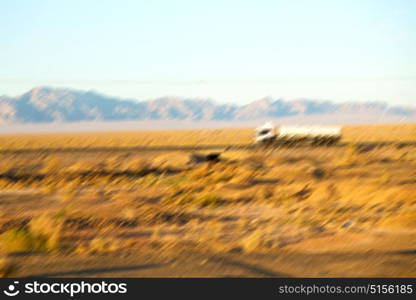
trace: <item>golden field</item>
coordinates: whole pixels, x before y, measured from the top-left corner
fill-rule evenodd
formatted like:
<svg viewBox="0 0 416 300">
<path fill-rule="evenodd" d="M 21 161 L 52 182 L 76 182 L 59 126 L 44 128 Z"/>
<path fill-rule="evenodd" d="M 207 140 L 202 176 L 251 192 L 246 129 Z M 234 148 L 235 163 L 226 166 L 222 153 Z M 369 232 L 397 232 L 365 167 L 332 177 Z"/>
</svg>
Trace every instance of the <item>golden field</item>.
<svg viewBox="0 0 416 300">
<path fill-rule="evenodd" d="M 140 131 L 111 132 L 61 133 L 30 134 L 0 135 L 0 150 L 39 149 L 91 148 L 96 147 L 120 148 L 121 147 L 139 147 L 148 146 L 152 147 L 173 146 L 216 145 L 240 145 L 251 144 L 253 140 L 253 129 L 249 128 L 233 129 L 192 130 Z M 353 142 L 366 141 L 370 142 L 383 141 L 416 141 L 416 126 L 412 124 L 393 124 L 389 125 L 367 125 L 345 126 L 343 130 L 343 142 Z"/>
<path fill-rule="evenodd" d="M 138 151 L 128 147 L 145 147 L 216 145 L 246 145 L 252 143 L 253 129 L 235 129 L 20 135 L 0 135 L 0 272 L 2 276 L 135 277 L 237 277 L 350 277 L 416 277 L 416 144 L 402 142 L 416 142 L 416 124 L 401 125 L 366 125 L 345 127 L 342 145 L 330 147 L 289 147 L 233 150 L 219 147 L 219 161 L 200 161 L 209 151 L 183 150 Z M 387 141 L 391 144 L 361 147 L 354 142 L 374 142 Z M 85 148 L 108 148 L 112 150 L 83 151 Z M 45 149 L 76 149 L 72 151 L 42 151 Z"/>
</svg>

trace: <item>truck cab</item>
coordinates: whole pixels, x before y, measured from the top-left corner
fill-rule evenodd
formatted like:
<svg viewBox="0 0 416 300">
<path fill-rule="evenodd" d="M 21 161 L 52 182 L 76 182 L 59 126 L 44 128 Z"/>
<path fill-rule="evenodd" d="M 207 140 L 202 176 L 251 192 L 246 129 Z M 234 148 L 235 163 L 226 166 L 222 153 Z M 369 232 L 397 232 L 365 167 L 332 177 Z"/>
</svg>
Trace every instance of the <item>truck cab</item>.
<svg viewBox="0 0 416 300">
<path fill-rule="evenodd" d="M 256 128 L 255 135 L 255 143 L 270 143 L 275 140 L 276 136 L 276 132 L 274 124 L 272 122 L 268 122 L 263 125 Z"/>
</svg>

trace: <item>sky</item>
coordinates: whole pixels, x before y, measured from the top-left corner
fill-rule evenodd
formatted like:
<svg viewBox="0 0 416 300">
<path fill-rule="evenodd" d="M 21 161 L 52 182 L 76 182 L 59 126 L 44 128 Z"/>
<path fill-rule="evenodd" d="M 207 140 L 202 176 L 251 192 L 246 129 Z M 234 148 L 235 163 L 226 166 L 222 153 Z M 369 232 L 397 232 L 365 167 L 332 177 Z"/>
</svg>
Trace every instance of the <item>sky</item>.
<svg viewBox="0 0 416 300">
<path fill-rule="evenodd" d="M 0 8 L 0 95 L 17 96 L 36 86 L 55 86 L 98 91 L 105 94 L 142 100 L 165 96 L 173 96 L 212 99 L 218 102 L 243 104 L 265 97 L 293 99 L 308 98 L 338 101 L 381 101 L 393 104 L 416 104 L 416 0 L 240 0 L 236 1 L 222 0 L 151 0 L 1 0 Z"/>
</svg>

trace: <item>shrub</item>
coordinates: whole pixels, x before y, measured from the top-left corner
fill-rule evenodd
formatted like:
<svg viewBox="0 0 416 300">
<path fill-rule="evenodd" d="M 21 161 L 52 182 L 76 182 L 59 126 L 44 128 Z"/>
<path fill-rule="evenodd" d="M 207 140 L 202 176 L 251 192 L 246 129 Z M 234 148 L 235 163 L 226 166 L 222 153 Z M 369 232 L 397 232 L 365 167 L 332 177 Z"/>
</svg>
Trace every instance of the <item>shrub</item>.
<svg viewBox="0 0 416 300">
<path fill-rule="evenodd" d="M 263 243 L 264 237 L 262 233 L 258 230 L 257 230 L 245 237 L 240 240 L 240 245 L 245 253 L 250 253 L 254 251 L 260 247 Z"/>
<path fill-rule="evenodd" d="M 150 187 L 159 183 L 161 178 L 153 173 L 149 173 L 149 174 L 143 177 L 141 181 L 143 186 L 146 187 Z"/>
<path fill-rule="evenodd" d="M 97 237 L 92 240 L 91 241 L 88 248 L 89 252 L 100 253 L 111 252 L 119 250 L 121 248 L 120 241 L 120 240 L 114 238 L 108 237 Z"/>
<path fill-rule="evenodd" d="M 153 231 L 151 235 L 151 239 L 155 241 L 158 241 L 161 237 L 161 226 L 156 226 Z"/>
<path fill-rule="evenodd" d="M 61 231 L 63 224 L 62 218 L 48 216 L 44 215 L 38 217 L 32 218 L 29 224 L 29 230 L 32 235 L 46 241 L 45 244 L 46 250 L 52 250 L 60 248 L 60 239 Z"/>
<path fill-rule="evenodd" d="M 349 165 L 357 163 L 358 157 L 358 149 L 356 145 L 350 144 L 347 148 L 345 152 L 343 157 L 340 160 L 340 164 L 343 165 Z"/>
<path fill-rule="evenodd" d="M 39 236 L 35 236 L 25 229 L 20 229 L 14 228 L 7 231 L 0 235 L 0 246 L 4 251 L 9 252 L 15 252 L 38 251 L 43 251 L 47 250 L 47 240 L 43 237 Z"/>
<path fill-rule="evenodd" d="M 258 194 L 259 199 L 264 200 L 270 199 L 274 194 L 274 192 L 272 188 L 268 186 L 264 186 L 266 187 L 260 188 L 259 187 Z"/>
<path fill-rule="evenodd" d="M 167 203 L 172 203 L 180 205 L 188 206 L 207 207 L 215 207 L 219 206 L 224 203 L 224 200 L 216 195 L 210 194 L 193 193 L 191 190 L 177 196 L 172 196 L 167 199 Z"/>
<path fill-rule="evenodd" d="M 128 219 L 128 220 L 132 220 L 136 218 L 137 217 L 137 213 L 135 209 L 131 208 L 124 208 L 121 212 L 122 217 Z"/>
<path fill-rule="evenodd" d="M 389 183 L 391 180 L 391 176 L 390 174 L 386 172 L 386 173 L 383 174 L 380 178 L 380 183 L 384 185 Z"/>
<path fill-rule="evenodd" d="M 62 189 L 61 190 L 61 195 L 60 200 L 63 202 L 68 202 L 72 200 L 76 195 L 77 194 L 77 190 L 73 187 L 70 185 Z"/>
<path fill-rule="evenodd" d="M 152 169 L 152 167 L 151 162 L 147 159 L 140 158 L 138 159 L 128 160 L 126 163 L 122 164 L 121 165 L 121 166 L 123 170 L 127 170 L 132 172 L 141 173 L 145 173 Z"/>
<path fill-rule="evenodd" d="M 215 195 L 211 194 L 204 194 L 194 200 L 196 205 L 203 207 L 216 207 L 222 204 L 223 200 L 219 197 Z"/>
<path fill-rule="evenodd" d="M 325 169 L 321 168 L 316 168 L 312 171 L 311 175 L 316 179 L 322 179 L 326 177 L 327 175 L 327 173 Z"/>
<path fill-rule="evenodd" d="M 46 182 L 42 189 L 45 194 L 55 194 L 57 190 L 57 187 L 56 182 Z"/>
<path fill-rule="evenodd" d="M 47 173 L 55 172 L 59 170 L 60 162 L 60 160 L 56 157 L 48 157 L 43 163 L 43 165 L 42 172 Z"/>
<path fill-rule="evenodd" d="M 194 203 L 195 199 L 193 195 L 189 193 L 185 193 L 176 197 L 173 202 L 176 204 L 183 205 L 192 205 Z"/>
<path fill-rule="evenodd" d="M 227 182 L 231 180 L 233 178 L 233 174 L 228 172 L 217 172 L 219 173 L 214 172 L 211 176 L 210 179 L 215 183 L 223 182 Z"/>
</svg>

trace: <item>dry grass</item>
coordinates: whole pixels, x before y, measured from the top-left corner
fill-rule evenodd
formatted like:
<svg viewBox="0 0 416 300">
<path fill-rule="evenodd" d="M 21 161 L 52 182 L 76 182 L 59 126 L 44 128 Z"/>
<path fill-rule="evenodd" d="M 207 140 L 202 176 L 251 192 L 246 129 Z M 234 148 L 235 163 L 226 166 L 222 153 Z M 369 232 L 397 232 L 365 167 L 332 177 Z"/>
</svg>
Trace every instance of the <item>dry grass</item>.
<svg viewBox="0 0 416 300">
<path fill-rule="evenodd" d="M 117 132 L 117 133 L 98 132 L 92 133 L 64 133 L 60 134 L 10 135 L 0 136 L 0 141 L 1 149 L 27 149 L 50 148 L 78 148 L 101 147 L 113 147 L 117 148 L 122 147 L 149 146 L 153 147 L 164 146 L 191 146 L 203 144 L 204 145 L 217 145 L 244 144 L 252 142 L 252 129 L 217 129 L 215 130 L 186 130 L 162 131 Z"/>
<path fill-rule="evenodd" d="M 383 233 L 387 238 L 396 234 L 412 234 L 416 229 L 414 218 L 416 211 L 416 145 L 400 147 L 394 144 L 371 148 L 361 148 L 351 145 L 336 147 L 282 148 L 271 150 L 235 150 L 222 152 L 219 162 L 192 162 L 192 151 L 141 152 L 137 151 L 91 152 L 63 152 L 3 153 L 0 158 L 0 247 L 5 253 L 42 251 L 46 256 L 51 251 L 64 257 L 69 253 L 85 257 L 118 253 L 139 253 L 146 248 L 152 253 L 160 253 L 155 250 L 175 247 L 212 249 L 217 254 L 251 255 L 260 252 L 269 255 L 272 248 L 288 249 L 294 245 L 328 236 L 335 236 L 346 234 L 361 234 L 365 237 Z M 186 145 L 224 143 L 251 143 L 252 132 L 248 130 L 236 130 L 123 133 L 113 135 L 99 134 L 93 138 L 91 134 L 12 136 L 9 141 L 2 137 L 2 148 L 41 147 L 79 147 L 104 146 L 112 147 L 160 145 Z M 416 140 L 413 135 L 416 125 L 370 127 L 367 133 L 361 129 L 368 127 L 346 127 L 346 141 L 368 140 Z M 398 243 L 382 244 L 386 248 L 407 245 L 403 239 Z M 8 267 L 0 265 L 0 274 L 8 274 Z M 368 249 L 378 250 L 379 244 L 369 244 Z"/>
<path fill-rule="evenodd" d="M 117 132 L 111 133 L 105 132 L 83 133 L 39 134 L 24 135 L 24 134 L 0 136 L 0 150 L 18 149 L 59 148 L 71 148 L 112 147 L 117 148 L 124 147 L 149 146 L 153 147 L 170 146 L 218 145 L 227 145 L 250 144 L 253 140 L 253 128 L 244 128 L 242 129 L 223 129 L 201 130 L 149 131 L 127 132 Z M 343 130 L 343 140 L 347 142 L 366 141 L 416 141 L 416 126 L 412 124 L 393 124 L 389 125 L 362 125 L 346 126 Z M 56 166 L 55 161 L 50 161 L 50 168 Z"/>
</svg>

